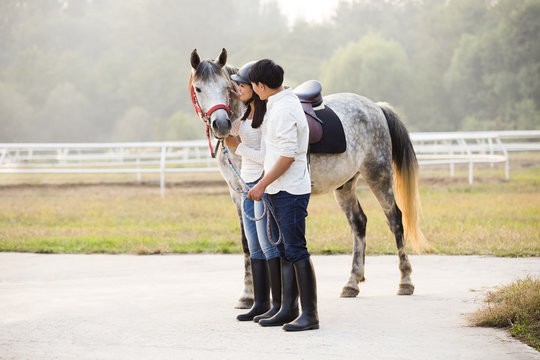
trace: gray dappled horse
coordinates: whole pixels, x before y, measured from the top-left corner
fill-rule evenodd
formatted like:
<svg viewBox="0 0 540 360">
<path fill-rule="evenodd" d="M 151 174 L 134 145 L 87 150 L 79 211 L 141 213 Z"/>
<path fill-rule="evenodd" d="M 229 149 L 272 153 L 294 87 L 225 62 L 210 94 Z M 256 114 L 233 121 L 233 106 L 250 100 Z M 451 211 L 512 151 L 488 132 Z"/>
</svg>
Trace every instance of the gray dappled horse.
<svg viewBox="0 0 540 360">
<path fill-rule="evenodd" d="M 382 207 L 397 245 L 401 278 L 399 284 L 398 295 L 413 295 L 414 289 L 410 276 L 412 269 L 404 245 L 406 238 L 410 238 L 416 251 L 429 247 L 418 227 L 417 221 L 420 208 L 417 173 L 418 167 L 416 157 L 407 130 L 392 108 L 387 103 L 375 103 L 364 97 L 349 92 L 324 96 L 324 104 L 332 109 L 341 119 L 345 133 L 347 148 L 344 154 L 310 154 L 310 165 L 313 195 L 333 191 L 340 208 L 344 211 L 353 234 L 353 257 L 351 274 L 341 293 L 341 297 L 355 297 L 359 292 L 358 283 L 365 280 L 364 273 L 367 219 L 357 198 L 355 189 L 358 178 L 362 176 Z M 238 70 L 226 65 L 227 53 L 224 48 L 216 60 L 201 60 L 195 49 L 190 58 L 192 69 L 189 85 L 195 105 L 200 107 L 199 115 L 215 138 L 222 139 L 229 135 L 231 123 L 243 114 L 246 106 L 234 96 L 230 96 L 231 86 L 230 76 Z M 222 151 L 216 152 L 219 168 L 229 186 L 231 195 L 241 222 L 241 196 L 233 190 L 241 187 Z M 237 306 L 250 308 L 252 299 L 251 277 L 247 244 L 242 227 L 242 241 L 245 258 L 245 288 Z M 231 153 L 230 157 L 238 170 L 241 165 L 241 159 Z M 396 188 L 397 202 L 394 197 L 393 180 Z"/>
</svg>

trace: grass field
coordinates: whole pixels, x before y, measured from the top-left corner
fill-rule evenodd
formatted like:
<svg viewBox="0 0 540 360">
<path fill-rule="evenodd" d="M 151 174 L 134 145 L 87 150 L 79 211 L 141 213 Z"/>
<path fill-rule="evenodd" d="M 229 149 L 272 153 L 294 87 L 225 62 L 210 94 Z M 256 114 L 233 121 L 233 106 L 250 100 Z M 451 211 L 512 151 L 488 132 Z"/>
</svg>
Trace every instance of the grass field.
<svg viewBox="0 0 540 360">
<path fill-rule="evenodd" d="M 137 254 L 209 252 L 226 253 L 241 252 L 239 223 L 227 190 L 218 174 L 204 174 L 202 179 L 197 175 L 181 179 L 167 178 L 170 184 L 163 199 L 158 188 L 151 178 L 141 185 L 125 183 L 125 177 L 119 176 L 102 185 L 98 176 L 81 178 L 77 176 L 59 181 L 57 176 L 32 177 L 0 175 L 0 251 L 12 251 L 56 253 L 133 253 Z M 421 191 L 423 210 L 422 230 L 438 254 L 475 254 L 505 256 L 540 256 L 540 168 L 537 154 L 532 165 L 526 162 L 524 166 L 512 168 L 510 181 L 503 181 L 503 169 L 478 168 L 475 172 L 475 185 L 467 185 L 466 169 L 458 169 L 455 178 L 449 178 L 446 168 L 422 172 Z M 351 235 L 345 218 L 334 201 L 333 194 L 311 197 L 307 222 L 307 235 L 310 251 L 316 254 L 350 253 L 352 249 Z M 395 254 L 396 247 L 380 207 L 366 186 L 359 183 L 358 196 L 368 218 L 367 239 L 367 254 Z"/>
<path fill-rule="evenodd" d="M 513 336 L 528 344 L 536 350 L 540 352 L 540 278 L 528 276 L 524 279 L 519 279 L 510 284 L 499 287 L 487 293 L 484 300 L 485 306 L 469 316 L 471 323 L 476 326 L 494 327 L 507 328 Z"/>
</svg>

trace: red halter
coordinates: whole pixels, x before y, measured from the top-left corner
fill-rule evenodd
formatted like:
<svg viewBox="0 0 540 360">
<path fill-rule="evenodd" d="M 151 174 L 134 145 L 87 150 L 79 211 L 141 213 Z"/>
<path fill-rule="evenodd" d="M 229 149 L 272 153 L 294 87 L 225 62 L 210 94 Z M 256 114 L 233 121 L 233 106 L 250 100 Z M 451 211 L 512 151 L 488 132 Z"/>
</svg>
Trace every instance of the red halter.
<svg viewBox="0 0 540 360">
<path fill-rule="evenodd" d="M 230 98 L 231 100 L 230 89 L 228 92 L 228 97 L 227 99 L 228 105 L 220 104 L 216 105 L 211 108 L 206 112 L 201 109 L 200 105 L 196 96 L 194 87 L 192 84 L 191 89 L 191 93 L 192 103 L 197 114 L 201 121 L 203 121 L 206 125 L 206 133 L 212 158 L 213 157 L 214 159 L 215 155 L 211 142 L 210 137 L 210 117 L 212 113 L 219 109 L 223 109 L 226 110 L 228 115 L 232 114 L 231 113 L 230 106 Z"/>
</svg>

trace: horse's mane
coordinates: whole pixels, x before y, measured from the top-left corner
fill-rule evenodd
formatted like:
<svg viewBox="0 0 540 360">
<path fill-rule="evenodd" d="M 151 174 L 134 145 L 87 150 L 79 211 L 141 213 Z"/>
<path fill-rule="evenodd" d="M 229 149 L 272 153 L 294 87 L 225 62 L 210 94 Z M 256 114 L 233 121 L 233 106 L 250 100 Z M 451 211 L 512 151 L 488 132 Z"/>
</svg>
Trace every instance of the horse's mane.
<svg viewBox="0 0 540 360">
<path fill-rule="evenodd" d="M 227 65 L 225 65 L 224 70 L 228 77 L 230 78 L 230 76 L 235 74 L 237 73 L 239 69 L 233 66 Z"/>
</svg>

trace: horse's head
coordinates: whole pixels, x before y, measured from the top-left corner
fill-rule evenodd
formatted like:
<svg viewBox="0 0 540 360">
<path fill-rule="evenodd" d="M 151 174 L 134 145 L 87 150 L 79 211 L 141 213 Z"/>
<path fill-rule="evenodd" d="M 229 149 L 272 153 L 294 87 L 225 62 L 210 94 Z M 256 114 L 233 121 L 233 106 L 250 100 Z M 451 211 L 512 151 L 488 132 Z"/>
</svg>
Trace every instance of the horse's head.
<svg viewBox="0 0 540 360">
<path fill-rule="evenodd" d="M 227 59 L 227 53 L 224 48 L 216 60 L 205 60 L 201 61 L 196 49 L 191 54 L 190 62 L 192 69 L 192 73 L 190 79 L 190 89 L 194 106 L 196 111 L 201 119 L 206 122 L 215 137 L 219 139 L 229 136 L 231 125 L 230 115 L 231 113 L 231 82 L 229 77 L 224 69 Z"/>
</svg>

